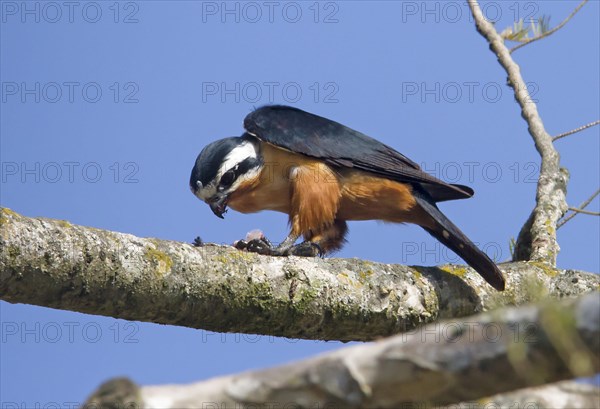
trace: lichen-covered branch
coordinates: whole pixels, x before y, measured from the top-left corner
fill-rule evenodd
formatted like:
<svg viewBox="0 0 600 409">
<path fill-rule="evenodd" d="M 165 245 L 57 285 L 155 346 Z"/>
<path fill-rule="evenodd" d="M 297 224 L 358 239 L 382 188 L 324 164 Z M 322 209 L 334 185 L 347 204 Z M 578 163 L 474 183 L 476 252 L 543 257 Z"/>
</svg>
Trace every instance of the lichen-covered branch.
<svg viewBox="0 0 600 409">
<path fill-rule="evenodd" d="M 560 382 L 503 393 L 477 400 L 476 402 L 463 402 L 446 406 L 436 406 L 439 409 L 505 408 L 554 409 L 593 408 L 600 408 L 600 389 L 595 385 L 572 381 Z M 102 384 L 89 398 L 81 409 L 96 409 L 100 408 L 107 409 L 151 409 L 143 400 L 141 392 L 142 388 L 126 378 L 116 378 Z M 203 406 L 208 409 L 216 408 L 225 409 L 214 405 L 215 401 Z M 424 406 L 412 405 L 406 405 L 405 408 L 418 408 Z M 258 409 L 258 405 L 249 405 L 240 407 L 250 407 Z M 171 387 L 179 391 L 184 390 L 185 386 L 179 388 Z M 289 405 L 290 408 L 300 408 L 296 405 Z M 174 398 L 170 396 L 168 400 L 170 401 Z M 271 408 L 278 407 L 271 404 Z M 287 406 L 279 406 L 283 409 Z"/>
<path fill-rule="evenodd" d="M 493 396 L 481 399 L 476 402 L 463 402 L 442 407 L 437 409 L 510 408 L 541 409 L 543 408 L 554 409 L 593 408 L 600 408 L 600 388 L 594 385 L 571 381 L 564 381 L 541 386 L 522 389 L 512 392 L 497 394 Z M 126 378 L 115 378 L 101 385 L 83 406 L 83 409 L 96 409 L 100 408 L 107 409 L 143 409 L 145 404 L 141 395 L 141 388 Z M 205 405 L 205 409 L 220 408 L 220 406 L 210 405 Z M 415 405 L 407 405 L 405 409 L 422 407 Z M 299 406 L 290 405 L 291 409 Z M 258 407 L 248 405 L 247 407 Z M 146 409 L 151 409 L 146 405 Z"/>
<path fill-rule="evenodd" d="M 405 331 L 435 319 L 459 317 L 509 304 L 520 304 L 547 296 L 564 297 L 591 291 L 600 288 L 600 276 L 569 270 L 557 270 L 540 263 L 511 263 L 499 265 L 507 278 L 507 290 L 499 294 L 471 269 L 459 266 L 417 267 L 384 264 L 353 259 L 276 258 L 241 252 L 228 246 L 207 246 L 200 248 L 185 243 L 139 238 L 131 235 L 74 225 L 65 221 L 25 217 L 7 209 L 0 210 L 0 299 L 13 303 L 25 303 L 132 320 L 183 326 L 223 332 L 253 333 L 294 338 L 331 340 L 371 340 Z"/>
<path fill-rule="evenodd" d="M 600 371 L 600 294 L 595 292 L 573 300 L 558 302 L 547 300 L 536 305 L 505 309 L 470 317 L 464 321 L 442 321 L 406 334 L 397 335 L 381 341 L 345 348 L 306 360 L 268 369 L 217 378 L 189 385 L 145 386 L 128 396 L 137 396 L 137 404 L 147 408 L 236 408 L 243 407 L 266 408 L 391 408 L 436 406 L 476 400 L 500 393 L 581 376 L 589 376 Z M 102 403 L 98 398 L 89 402 Z"/>
<path fill-rule="evenodd" d="M 527 221 L 521 230 L 518 236 L 514 254 L 514 260 L 531 260 L 544 262 L 555 266 L 559 248 L 556 238 L 556 230 L 557 222 L 567 210 L 566 193 L 566 188 L 568 180 L 568 172 L 560 167 L 560 157 L 553 144 L 552 138 L 546 131 L 536 106 L 521 75 L 519 66 L 513 60 L 509 50 L 505 45 L 503 39 L 492 24 L 484 16 L 477 0 L 467 0 L 475 21 L 477 30 L 490 43 L 490 48 L 496 55 L 500 64 L 508 74 L 508 84 L 513 88 L 515 97 L 521 109 L 521 114 L 528 126 L 528 130 L 541 157 L 540 175 L 538 181 L 536 193 L 536 205 Z"/>
</svg>

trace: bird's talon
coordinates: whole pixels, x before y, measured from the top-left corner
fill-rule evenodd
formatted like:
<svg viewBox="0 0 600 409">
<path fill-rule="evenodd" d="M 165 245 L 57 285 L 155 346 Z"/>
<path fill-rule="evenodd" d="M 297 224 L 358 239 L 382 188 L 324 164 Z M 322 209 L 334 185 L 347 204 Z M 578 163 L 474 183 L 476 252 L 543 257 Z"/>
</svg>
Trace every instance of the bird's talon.
<svg viewBox="0 0 600 409">
<path fill-rule="evenodd" d="M 242 239 L 240 240 L 238 240 L 233 243 L 233 247 L 234 247 L 239 250 L 246 250 L 248 245 L 248 242 Z"/>
<path fill-rule="evenodd" d="M 234 247 L 239 250 L 243 250 L 256 253 L 263 255 L 272 255 L 273 249 L 269 241 L 263 237 L 259 239 L 253 239 L 248 241 L 244 240 L 239 240 L 234 243 Z"/>
<path fill-rule="evenodd" d="M 318 244 L 313 242 L 306 241 L 294 246 L 289 250 L 288 254 L 291 255 L 303 257 L 314 257 L 318 256 L 321 257 L 325 254 L 322 249 Z"/>
<path fill-rule="evenodd" d="M 254 239 L 250 241 L 249 240 L 246 250 L 248 251 L 257 253 L 263 255 L 271 255 L 272 253 L 272 248 L 268 242 L 266 240 L 262 239 Z"/>
</svg>

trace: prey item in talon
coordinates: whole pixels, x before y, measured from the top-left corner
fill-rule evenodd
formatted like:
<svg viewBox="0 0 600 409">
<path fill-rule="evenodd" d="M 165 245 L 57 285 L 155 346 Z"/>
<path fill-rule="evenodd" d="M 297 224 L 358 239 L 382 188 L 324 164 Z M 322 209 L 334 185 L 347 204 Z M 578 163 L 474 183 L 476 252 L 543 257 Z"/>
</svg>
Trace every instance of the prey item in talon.
<svg viewBox="0 0 600 409">
<path fill-rule="evenodd" d="M 248 241 L 254 240 L 257 239 L 265 239 L 265 236 L 263 232 L 259 229 L 255 229 L 250 231 L 246 234 L 245 240 Z"/>
<path fill-rule="evenodd" d="M 280 245 L 273 247 L 263 238 L 244 241 L 246 250 L 280 256 L 292 255 L 313 256 L 338 251 L 345 242 L 348 220 L 382 220 L 388 222 L 417 224 L 459 256 L 497 290 L 505 290 L 505 279 L 495 263 L 440 211 L 437 204 L 444 201 L 469 198 L 475 193 L 467 186 L 447 183 L 423 171 L 419 165 L 394 149 L 368 136 L 334 121 L 291 107 L 275 105 L 261 107 L 248 114 L 244 120 L 245 132 L 240 136 L 221 139 L 207 145 L 198 155 L 190 176 L 190 187 L 194 195 L 208 204 L 215 215 L 221 219 L 228 207 L 242 213 L 251 213 L 269 209 L 289 215 L 290 232 Z M 309 244 L 294 244 L 302 236 Z"/>
<path fill-rule="evenodd" d="M 233 247 L 238 248 L 236 249 L 242 250 L 253 251 L 256 247 L 257 249 L 256 242 L 260 241 L 264 243 L 265 246 L 271 247 L 271 244 L 260 229 L 255 229 L 250 231 L 246 234 L 245 239 L 237 240 L 233 243 Z M 257 250 L 253 252 L 258 252 Z"/>
</svg>

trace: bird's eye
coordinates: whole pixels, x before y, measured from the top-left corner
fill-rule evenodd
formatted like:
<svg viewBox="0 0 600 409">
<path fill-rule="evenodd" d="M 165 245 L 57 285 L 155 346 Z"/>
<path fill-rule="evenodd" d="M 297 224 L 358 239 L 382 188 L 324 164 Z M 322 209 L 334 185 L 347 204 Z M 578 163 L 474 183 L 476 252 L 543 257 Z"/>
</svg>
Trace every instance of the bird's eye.
<svg viewBox="0 0 600 409">
<path fill-rule="evenodd" d="M 230 186 L 234 181 L 235 177 L 235 173 L 232 170 L 228 170 L 222 177 L 220 181 L 220 186 L 224 188 L 226 188 Z"/>
</svg>

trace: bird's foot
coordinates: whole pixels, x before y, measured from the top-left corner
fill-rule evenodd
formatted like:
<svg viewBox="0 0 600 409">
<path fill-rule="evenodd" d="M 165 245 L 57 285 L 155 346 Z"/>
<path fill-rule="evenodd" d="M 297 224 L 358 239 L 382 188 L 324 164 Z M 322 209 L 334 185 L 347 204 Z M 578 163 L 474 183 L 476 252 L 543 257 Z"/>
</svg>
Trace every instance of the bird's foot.
<svg viewBox="0 0 600 409">
<path fill-rule="evenodd" d="M 260 238 L 248 240 L 239 240 L 234 243 L 234 247 L 239 250 L 243 250 L 256 253 L 263 255 L 274 255 L 273 253 L 275 248 L 272 245 L 265 237 Z"/>
<path fill-rule="evenodd" d="M 287 255 L 292 255 L 302 257 L 310 257 L 323 256 L 324 253 L 321 247 L 316 243 L 308 241 L 305 241 L 297 245 L 295 245 L 288 249 Z"/>
<path fill-rule="evenodd" d="M 309 257 L 322 256 L 324 253 L 319 245 L 315 243 L 307 241 L 290 247 L 284 248 L 273 246 L 267 238 L 261 236 L 261 238 L 249 240 L 239 240 L 234 243 L 234 247 L 238 249 L 256 253 L 263 255 L 278 256 L 290 256 Z"/>
<path fill-rule="evenodd" d="M 264 255 L 272 255 L 273 250 L 273 246 L 261 230 L 256 229 L 247 233 L 246 238 L 234 242 L 233 246 L 238 249 L 253 252 Z"/>
</svg>

